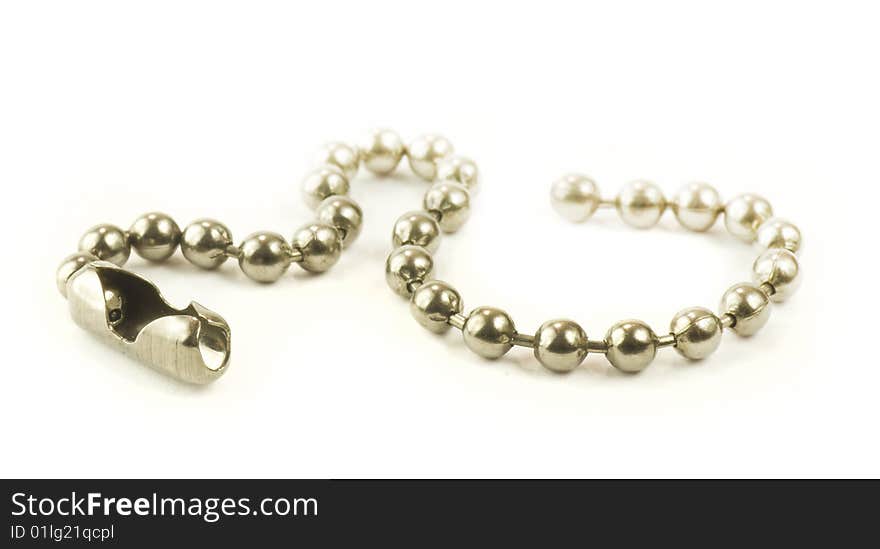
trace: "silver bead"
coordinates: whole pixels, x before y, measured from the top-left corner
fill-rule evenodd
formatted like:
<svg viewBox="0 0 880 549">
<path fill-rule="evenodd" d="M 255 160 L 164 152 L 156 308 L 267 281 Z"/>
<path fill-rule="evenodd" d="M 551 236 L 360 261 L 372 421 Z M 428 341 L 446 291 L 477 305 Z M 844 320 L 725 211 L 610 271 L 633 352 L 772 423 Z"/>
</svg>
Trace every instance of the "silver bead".
<svg viewBox="0 0 880 549">
<path fill-rule="evenodd" d="M 502 310 L 490 307 L 478 307 L 469 314 L 462 329 L 464 342 L 473 352 L 485 358 L 492 359 L 498 359 L 511 349 L 516 333 L 515 327 L 511 318 Z"/>
<path fill-rule="evenodd" d="M 696 307 L 679 311 L 670 322 L 670 331 L 675 338 L 675 350 L 684 357 L 693 360 L 699 360 L 707 357 L 719 347 L 722 336 L 722 325 L 719 318 L 706 308 Z"/>
<path fill-rule="evenodd" d="M 453 145 L 443 136 L 428 134 L 419 137 L 407 146 L 406 152 L 411 169 L 420 177 L 428 181 L 434 181 L 437 175 L 437 161 L 453 153 Z"/>
<path fill-rule="evenodd" d="M 374 129 L 359 144 L 360 153 L 365 167 L 374 174 L 381 175 L 387 175 L 394 171 L 399 163 L 405 151 L 405 146 L 397 133 L 386 129 Z"/>
<path fill-rule="evenodd" d="M 754 194 L 743 194 L 732 199 L 724 207 L 724 221 L 728 231 L 737 238 L 746 242 L 751 242 L 755 240 L 758 228 L 762 224 L 773 215 L 772 207 L 766 199 Z"/>
<path fill-rule="evenodd" d="M 344 143 L 338 142 L 332 142 L 323 146 L 319 151 L 316 160 L 316 165 L 331 165 L 339 168 L 348 180 L 352 179 L 356 176 L 359 165 L 359 153 L 356 148 Z"/>
<path fill-rule="evenodd" d="M 705 183 L 690 183 L 680 189 L 670 204 L 672 210 L 681 225 L 690 230 L 698 232 L 704 232 L 713 226 L 722 208 L 721 200 L 717 191 L 711 186 Z"/>
<path fill-rule="evenodd" d="M 757 258 L 753 265 L 753 280 L 759 287 L 763 284 L 769 284 L 774 290 L 769 299 L 774 302 L 782 302 L 795 293 L 800 285 L 799 266 L 797 258 L 791 251 L 781 248 L 773 248 L 765 251 Z"/>
<path fill-rule="evenodd" d="M 445 333 L 450 327 L 448 320 L 452 315 L 461 313 L 463 309 L 463 301 L 459 292 L 450 285 L 442 281 L 436 280 L 428 280 L 419 286 L 412 295 L 410 303 L 410 310 L 413 317 L 425 328 L 435 333 Z"/>
<path fill-rule="evenodd" d="M 433 253 L 439 248 L 440 238 L 440 229 L 436 220 L 429 213 L 422 211 L 410 211 L 398 218 L 394 225 L 392 235 L 392 243 L 395 248 L 409 244 L 420 246 Z"/>
<path fill-rule="evenodd" d="M 327 271 L 338 261 L 341 254 L 342 240 L 339 233 L 333 225 L 319 223 L 314 223 L 303 226 L 294 233 L 291 243 L 292 248 L 303 255 L 298 263 L 300 267 L 307 271 L 317 273 Z"/>
<path fill-rule="evenodd" d="M 400 295 L 406 297 L 411 295 L 411 284 L 423 282 L 430 277 L 433 270 L 433 260 L 431 254 L 422 247 L 411 245 L 405 245 L 392 251 L 386 261 L 385 271 L 386 275 L 386 281 L 391 289 Z"/>
<path fill-rule="evenodd" d="M 184 229 L 180 241 L 181 250 L 185 258 L 198 267 L 205 269 L 215 269 L 224 263 L 227 258 L 226 251 L 233 243 L 231 232 L 226 226 L 215 220 L 206 218 L 197 220 L 191 223 Z"/>
<path fill-rule="evenodd" d="M 77 252 L 65 258 L 56 270 L 56 284 L 59 291 L 66 299 L 67 295 L 67 280 L 81 268 L 91 262 L 99 259 L 93 255 L 85 252 Z"/>
<path fill-rule="evenodd" d="M 568 320 L 551 320 L 542 325 L 535 334 L 534 354 L 538 361 L 547 368 L 556 372 L 568 372 L 574 369 L 583 362 L 587 354 L 588 337 L 584 330 L 575 322 Z"/>
<path fill-rule="evenodd" d="M 313 209 L 317 208 L 326 198 L 336 195 L 347 195 L 350 189 L 349 180 L 337 166 L 325 165 L 313 171 L 307 175 L 303 181 L 302 190 L 302 196 L 307 205 Z"/>
<path fill-rule="evenodd" d="M 609 329 L 605 338 L 607 349 L 606 357 L 613 366 L 622 371 L 629 373 L 636 373 L 641 371 L 649 365 L 655 357 L 658 341 L 657 337 L 648 325 L 638 320 L 626 320 L 616 324 Z"/>
<path fill-rule="evenodd" d="M 572 222 L 583 222 L 590 218 L 598 207 L 601 201 L 599 190 L 595 182 L 587 176 L 576 174 L 567 174 L 553 183 L 551 190 L 551 203 L 554 209 L 562 216 Z"/>
<path fill-rule="evenodd" d="M 479 180 L 479 171 L 474 161 L 469 158 L 457 155 L 451 155 L 440 159 L 437 163 L 437 179 L 441 181 L 448 180 L 456 181 L 472 192 L 477 188 Z"/>
<path fill-rule="evenodd" d="M 794 253 L 798 252 L 801 246 L 802 239 L 800 231 L 795 225 L 776 216 L 765 221 L 759 226 L 756 237 L 756 243 L 763 249 L 781 248 L 786 249 Z"/>
<path fill-rule="evenodd" d="M 616 199 L 616 206 L 619 213 L 624 222 L 633 227 L 643 229 L 650 228 L 658 222 L 666 207 L 666 201 L 662 192 L 656 184 L 643 180 L 638 180 L 629 183 L 621 190 Z"/>
<path fill-rule="evenodd" d="M 759 288 L 747 283 L 741 283 L 733 286 L 724 293 L 719 307 L 721 315 L 729 314 L 733 317 L 734 323 L 731 329 L 740 336 L 751 336 L 761 329 L 769 319 L 770 313 L 770 303 L 766 294 Z"/>
<path fill-rule="evenodd" d="M 122 266 L 129 258 L 131 249 L 126 233 L 116 226 L 108 224 L 101 224 L 92 228 L 83 235 L 79 242 L 78 251 L 87 252 L 102 260 L 108 261 L 118 266 Z"/>
<path fill-rule="evenodd" d="M 292 260 L 292 249 L 280 234 L 272 232 L 260 232 L 253 234 L 246 238 L 240 246 L 239 264 L 243 272 L 253 280 L 266 283 L 278 280 L 288 269 Z"/>
<path fill-rule="evenodd" d="M 424 195 L 423 206 L 426 211 L 433 212 L 439 212 L 439 226 L 444 232 L 451 233 L 457 231 L 468 219 L 470 215 L 470 199 L 468 191 L 463 185 L 450 181 L 444 181 L 433 185 Z"/>
<path fill-rule="evenodd" d="M 173 219 L 164 213 L 154 212 L 142 215 L 133 223 L 128 232 L 131 245 L 140 256 L 151 261 L 164 261 L 173 255 L 180 241 L 181 230 Z"/>
<path fill-rule="evenodd" d="M 346 247 L 357 239 L 361 231 L 363 220 L 363 211 L 356 202 L 347 196 L 331 196 L 324 200 L 317 209 L 317 220 L 321 223 L 332 226 L 338 229 L 342 235 L 342 246 Z"/>
</svg>

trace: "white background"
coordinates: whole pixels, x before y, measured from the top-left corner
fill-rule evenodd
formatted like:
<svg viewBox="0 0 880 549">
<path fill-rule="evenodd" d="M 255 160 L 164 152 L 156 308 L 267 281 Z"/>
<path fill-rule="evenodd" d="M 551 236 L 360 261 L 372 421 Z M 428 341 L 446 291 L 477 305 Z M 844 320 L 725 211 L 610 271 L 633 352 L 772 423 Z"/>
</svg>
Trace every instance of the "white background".
<svg viewBox="0 0 880 549">
<path fill-rule="evenodd" d="M 276 3 L 252 2 L 5 2 L 0 12 L 0 169 L 3 193 L 2 369 L 0 474 L 7 476 L 265 477 L 488 476 L 667 477 L 878 476 L 877 252 L 878 146 L 877 16 L 871 3 L 831 2 L 385 2 L 366 2 Z M 687 180 L 709 180 L 724 196 L 757 191 L 804 231 L 804 286 L 748 341 L 727 333 L 719 351 L 703 364 L 689 364 L 667 348 L 641 376 L 618 375 L 598 354 L 569 376 L 551 375 L 520 347 L 494 363 L 470 354 L 456 331 L 438 338 L 415 324 L 405 302 L 386 288 L 383 270 L 392 222 L 403 211 L 417 207 L 426 186 L 403 167 L 392 181 L 358 176 L 352 194 L 366 210 L 364 233 L 330 273 L 307 277 L 296 267 L 274 286 L 251 283 L 230 261 L 219 273 L 199 272 L 178 255 L 166 265 L 150 265 L 133 254 L 128 267 L 153 279 L 175 304 L 196 300 L 223 315 L 233 328 L 233 362 L 227 375 L 212 386 L 194 389 L 164 377 L 107 349 L 73 324 L 53 282 L 55 268 L 89 226 L 106 221 L 126 227 L 143 211 L 167 211 L 183 225 L 200 216 L 216 217 L 229 225 L 237 240 L 261 228 L 289 235 L 312 215 L 299 199 L 299 183 L 318 145 L 330 139 L 353 140 L 374 125 L 389 126 L 407 138 L 438 131 L 480 164 L 482 180 L 470 223 L 440 246 L 437 275 L 459 287 L 468 308 L 485 304 L 505 308 L 525 333 L 551 317 L 574 317 L 596 339 L 617 319 L 640 317 L 662 332 L 677 309 L 698 304 L 714 308 L 727 285 L 747 279 L 756 251 L 717 228 L 708 235 L 685 233 L 669 213 L 652 232 L 630 229 L 606 209 L 585 225 L 570 225 L 553 215 L 548 198 L 550 181 L 570 170 L 591 174 L 609 198 L 628 179 L 652 178 L 670 195 Z"/>
</svg>

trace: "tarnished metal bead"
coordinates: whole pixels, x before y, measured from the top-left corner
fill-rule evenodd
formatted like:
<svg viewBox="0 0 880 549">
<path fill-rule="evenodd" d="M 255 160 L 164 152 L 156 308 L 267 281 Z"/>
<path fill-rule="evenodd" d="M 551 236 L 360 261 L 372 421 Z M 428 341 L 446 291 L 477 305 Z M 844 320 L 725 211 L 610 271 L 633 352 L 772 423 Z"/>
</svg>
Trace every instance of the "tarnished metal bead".
<svg viewBox="0 0 880 549">
<path fill-rule="evenodd" d="M 606 357 L 615 368 L 628 373 L 636 373 L 641 371 L 651 363 L 655 356 L 658 342 L 658 338 L 647 324 L 638 320 L 627 320 L 618 323 L 611 327 L 606 334 L 605 342 L 608 347 Z"/>
<path fill-rule="evenodd" d="M 292 249 L 282 236 L 273 232 L 259 232 L 248 236 L 240 246 L 239 264 L 243 272 L 253 280 L 264 283 L 273 282 L 279 279 L 288 269 L 292 260 Z"/>
<path fill-rule="evenodd" d="M 352 179 L 356 176 L 359 165 L 359 153 L 356 148 L 344 143 L 338 142 L 332 142 L 323 146 L 319 151 L 316 160 L 316 165 L 331 165 L 339 168 L 348 180 Z"/>
<path fill-rule="evenodd" d="M 423 247 L 433 253 L 439 248 L 440 238 L 440 228 L 436 220 L 428 213 L 424 211 L 410 211 L 398 218 L 394 225 L 392 235 L 392 243 L 395 248 L 409 244 Z"/>
<path fill-rule="evenodd" d="M 770 314 L 770 302 L 766 294 L 758 287 L 745 283 L 740 283 L 731 287 L 724 293 L 719 308 L 721 315 L 729 314 L 733 317 L 734 323 L 731 328 L 737 334 L 743 336 L 751 336 L 761 329 L 768 321 Z"/>
<path fill-rule="evenodd" d="M 405 146 L 397 133 L 386 129 L 374 129 L 359 143 L 359 149 L 364 166 L 373 173 L 379 175 L 387 175 L 394 171 L 398 165 L 405 151 Z"/>
<path fill-rule="evenodd" d="M 436 280 L 428 280 L 419 286 L 412 295 L 410 303 L 410 310 L 413 317 L 425 328 L 436 333 L 445 333 L 450 327 L 448 320 L 452 315 L 460 313 L 463 309 L 463 301 L 459 292 L 450 285 L 442 281 Z"/>
<path fill-rule="evenodd" d="M 659 221 L 666 207 L 666 200 L 660 188 L 654 183 L 643 180 L 636 180 L 625 185 L 616 198 L 616 206 L 622 220 L 629 225 L 636 228 L 645 229 L 652 227 Z"/>
<path fill-rule="evenodd" d="M 191 223 L 184 229 L 180 241 L 181 250 L 185 258 L 196 266 L 205 269 L 215 269 L 224 263 L 227 258 L 226 251 L 233 243 L 232 234 L 226 226 L 215 220 L 206 218 L 197 220 Z"/>
<path fill-rule="evenodd" d="M 332 226 L 339 230 L 342 235 L 342 246 L 346 247 L 357 239 L 361 231 L 363 220 L 363 212 L 359 205 L 353 200 L 346 196 L 332 196 L 325 199 L 317 208 L 317 220 L 321 223 Z"/>
<path fill-rule="evenodd" d="M 543 324 L 535 334 L 534 354 L 538 361 L 547 368 L 556 372 L 568 372 L 574 369 L 583 362 L 587 354 L 588 337 L 584 330 L 575 322 L 568 320 L 551 320 Z"/>
<path fill-rule="evenodd" d="M 773 217 L 765 221 L 759 226 L 756 237 L 756 241 L 757 245 L 764 249 L 780 248 L 788 250 L 794 253 L 798 252 L 801 246 L 802 239 L 800 231 L 795 225 L 783 219 L 777 217 Z"/>
<path fill-rule="evenodd" d="M 316 169 L 307 175 L 303 181 L 302 190 L 303 199 L 309 207 L 313 209 L 317 208 L 326 198 L 336 195 L 344 195 L 348 194 L 350 187 L 349 180 L 345 175 L 337 166 L 329 165 L 325 165 Z"/>
<path fill-rule="evenodd" d="M 421 136 L 416 139 L 407 146 L 406 152 L 411 169 L 420 177 L 428 181 L 432 181 L 436 179 L 437 175 L 437 163 L 440 159 L 453 154 L 453 147 L 449 140 L 442 136 L 429 134 Z"/>
<path fill-rule="evenodd" d="M 173 255 L 180 241 L 181 231 L 176 222 L 169 216 L 163 213 L 153 212 L 142 215 L 134 222 L 128 231 L 130 244 L 138 254 L 145 259 L 152 261 L 163 261 Z"/>
<path fill-rule="evenodd" d="M 720 319 L 708 309 L 697 307 L 682 310 L 675 315 L 670 324 L 670 331 L 675 339 L 675 350 L 684 357 L 693 360 L 699 360 L 705 358 L 715 351 L 720 344 L 722 336 L 722 325 Z"/>
<path fill-rule="evenodd" d="M 554 209 L 562 216 L 572 222 L 583 222 L 590 218 L 599 206 L 601 198 L 597 185 L 591 178 L 578 174 L 567 174 L 553 183 L 551 190 L 551 203 Z"/>
<path fill-rule="evenodd" d="M 731 199 L 724 207 L 724 220 L 727 230 L 734 236 L 746 242 L 751 242 L 755 240 L 758 229 L 764 222 L 772 217 L 773 213 L 772 207 L 766 199 L 754 194 L 743 194 Z"/>
<path fill-rule="evenodd" d="M 753 265 L 753 280 L 759 287 L 763 284 L 770 284 L 774 290 L 769 298 L 774 302 L 780 302 L 784 301 L 796 292 L 801 282 L 798 260 L 794 253 L 786 249 L 780 248 L 773 248 L 765 251 L 757 258 Z"/>
<path fill-rule="evenodd" d="M 386 281 L 391 289 L 400 295 L 406 297 L 411 296 L 410 284 L 424 281 L 430 277 L 433 270 L 433 260 L 431 254 L 423 247 L 412 245 L 405 245 L 392 251 L 386 261 Z"/>
<path fill-rule="evenodd" d="M 479 171 L 475 162 L 469 158 L 458 155 L 451 155 L 437 160 L 437 179 L 441 181 L 448 180 L 456 181 L 461 184 L 471 192 L 475 190 L 479 182 Z"/>
<path fill-rule="evenodd" d="M 514 323 L 507 313 L 499 309 L 490 307 L 478 307 L 469 314 L 462 329 L 464 342 L 475 353 L 485 358 L 492 359 L 500 358 L 511 349 L 516 333 Z"/>
<path fill-rule="evenodd" d="M 342 246 L 342 239 L 336 228 L 332 225 L 320 223 L 312 223 L 302 227 L 294 233 L 291 243 L 292 248 L 302 254 L 302 258 L 298 263 L 300 267 L 309 272 L 323 272 L 331 268 L 340 258 Z"/>
<path fill-rule="evenodd" d="M 688 184 L 681 188 L 670 203 L 670 207 L 681 225 L 690 230 L 698 232 L 704 232 L 713 226 L 722 208 L 721 200 L 717 191 L 711 185 L 697 182 Z"/>
<path fill-rule="evenodd" d="M 110 224 L 101 224 L 92 228 L 83 235 L 79 242 L 78 250 L 90 253 L 98 258 L 112 263 L 118 266 L 122 266 L 129 259 L 131 250 L 127 234 L 119 228 Z"/>
<path fill-rule="evenodd" d="M 86 252 L 77 252 L 65 258 L 60 264 L 56 271 L 56 284 L 59 291 L 66 299 L 67 296 L 67 282 L 70 277 L 90 262 L 98 260 L 98 258 L 91 254 Z"/>
<path fill-rule="evenodd" d="M 468 219 L 470 215 L 470 198 L 467 189 L 461 184 L 449 181 L 435 183 L 424 195 L 423 206 L 426 211 L 439 213 L 439 226 L 444 232 L 451 233 L 457 231 Z"/>
</svg>

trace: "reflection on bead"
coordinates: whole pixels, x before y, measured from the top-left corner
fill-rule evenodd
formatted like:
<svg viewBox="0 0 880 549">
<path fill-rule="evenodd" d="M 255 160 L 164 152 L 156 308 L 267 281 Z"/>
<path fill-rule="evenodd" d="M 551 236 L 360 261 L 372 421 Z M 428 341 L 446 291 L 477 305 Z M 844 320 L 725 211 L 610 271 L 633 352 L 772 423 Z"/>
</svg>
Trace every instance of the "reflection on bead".
<svg viewBox="0 0 880 549">
<path fill-rule="evenodd" d="M 690 183 L 679 190 L 670 204 L 670 206 L 681 225 L 690 230 L 698 232 L 704 232 L 713 226 L 720 212 L 722 205 L 718 192 L 711 186 L 705 183 Z"/>
<path fill-rule="evenodd" d="M 340 169 L 348 180 L 353 179 L 357 174 L 359 163 L 359 154 L 356 148 L 340 142 L 333 142 L 327 144 L 321 148 L 317 156 L 316 161 L 316 165 L 331 165 Z"/>
<path fill-rule="evenodd" d="M 644 229 L 652 227 L 658 222 L 666 207 L 666 201 L 660 188 L 654 183 L 643 180 L 638 180 L 625 185 L 618 195 L 616 201 L 616 206 L 619 213 L 624 222 L 636 228 Z"/>
<path fill-rule="evenodd" d="M 266 283 L 278 280 L 287 270 L 291 262 L 291 248 L 280 234 L 270 232 L 261 232 L 250 235 L 240 246 L 239 265 L 244 273 L 253 280 Z"/>
<path fill-rule="evenodd" d="M 490 307 L 478 307 L 469 314 L 462 329 L 464 342 L 475 353 L 485 358 L 492 359 L 500 358 L 512 347 L 514 338 L 516 334 L 514 323 L 507 313 L 499 309 Z"/>
<path fill-rule="evenodd" d="M 757 287 L 746 283 L 741 283 L 733 286 L 723 295 L 719 309 L 721 314 L 730 314 L 734 319 L 734 323 L 731 329 L 740 336 L 750 336 L 754 334 L 764 326 L 770 317 L 770 303 L 766 294 Z"/>
<path fill-rule="evenodd" d="M 350 189 L 349 180 L 337 166 L 325 165 L 313 171 L 307 175 L 303 181 L 302 188 L 302 192 L 303 198 L 307 205 L 313 209 L 317 208 L 324 200 L 330 196 L 339 195 L 347 195 Z"/>
<path fill-rule="evenodd" d="M 184 229 L 180 241 L 181 250 L 185 258 L 193 264 L 204 269 L 215 269 L 224 263 L 227 258 L 225 251 L 233 244 L 232 235 L 228 228 L 218 221 L 206 218 L 197 220 L 191 223 Z"/>
<path fill-rule="evenodd" d="M 670 332 L 675 336 L 675 349 L 681 355 L 692 360 L 699 360 L 705 358 L 715 351 L 720 344 L 722 335 L 722 325 L 719 318 L 707 309 L 699 307 L 684 309 L 677 313 L 670 323 Z"/>
<path fill-rule="evenodd" d="M 291 241 L 291 248 L 301 253 L 302 257 L 298 264 L 304 270 L 317 273 L 326 271 L 332 267 L 340 258 L 342 246 L 342 241 L 339 233 L 333 225 L 319 223 L 312 223 L 302 227 L 295 232 Z"/>
<path fill-rule="evenodd" d="M 565 218 L 573 222 L 582 222 L 591 217 L 598 207 L 601 201 L 601 197 L 596 183 L 589 177 L 577 174 L 568 174 L 555 181 L 551 189 L 551 203 L 554 209 Z"/>
<path fill-rule="evenodd" d="M 655 357 L 657 346 L 657 337 L 648 325 L 638 320 L 627 320 L 618 323 L 611 327 L 606 334 L 605 341 L 608 348 L 606 357 L 613 366 L 622 371 L 629 373 L 636 373 L 641 371 L 649 365 Z"/>
<path fill-rule="evenodd" d="M 79 242 L 78 250 L 90 253 L 98 258 L 112 263 L 121 267 L 128 259 L 130 255 L 130 246 L 126 233 L 116 226 L 109 224 L 101 224 L 92 228 L 83 235 Z"/>
<path fill-rule="evenodd" d="M 568 320 L 551 320 L 543 324 L 536 333 L 534 343 L 534 354 L 538 361 L 547 368 L 556 372 L 568 372 L 574 369 L 583 362 L 587 354 L 588 337 L 584 330 L 575 322 Z"/>
<path fill-rule="evenodd" d="M 430 277 L 433 270 L 433 260 L 431 254 L 423 247 L 412 245 L 405 245 L 392 251 L 385 262 L 386 281 L 391 289 L 400 295 L 406 297 L 410 297 L 410 284 L 418 282 L 422 282 Z"/>
<path fill-rule="evenodd" d="M 129 229 L 129 240 L 131 245 L 140 256 L 151 261 L 162 261 L 172 256 L 180 241 L 181 230 L 173 219 L 164 213 L 152 212 L 143 215 L 136 220 Z"/>
<path fill-rule="evenodd" d="M 780 302 L 784 301 L 794 294 L 800 285 L 799 266 L 797 258 L 791 251 L 781 248 L 772 248 L 765 251 L 758 257 L 753 265 L 753 280 L 757 286 L 767 283 L 773 287 L 774 292 L 769 299 L 774 302 Z"/>
<path fill-rule="evenodd" d="M 757 232 L 756 243 L 763 249 L 781 248 L 786 249 L 794 253 L 798 252 L 801 246 L 801 234 L 799 229 L 793 224 L 787 221 L 777 217 L 773 217 L 762 223 L 759 227 Z"/>
<path fill-rule="evenodd" d="M 402 158 L 405 148 L 401 139 L 397 133 L 386 129 L 374 129 L 359 143 L 360 154 L 365 167 L 374 174 L 381 175 L 387 175 L 394 171 Z"/>
<path fill-rule="evenodd" d="M 410 310 L 413 317 L 425 328 L 435 333 L 445 333 L 450 327 L 448 321 L 451 316 L 463 312 L 463 301 L 459 292 L 447 283 L 437 280 L 428 280 L 418 287 L 412 295 L 410 303 Z"/>
<path fill-rule="evenodd" d="M 439 248 L 440 238 L 440 229 L 436 220 L 425 211 L 411 211 L 402 215 L 394 224 L 392 235 L 392 243 L 395 248 L 409 244 L 420 246 L 433 253 Z"/>
<path fill-rule="evenodd" d="M 59 291 L 66 299 L 67 295 L 67 289 L 66 287 L 68 279 L 81 268 L 91 262 L 99 259 L 92 254 L 85 252 L 77 252 L 65 258 L 56 270 L 56 284 Z"/>
<path fill-rule="evenodd" d="M 426 211 L 435 211 L 440 213 L 439 227 L 445 232 L 451 233 L 456 231 L 466 222 L 470 215 L 470 199 L 467 189 L 461 184 L 449 181 L 445 181 L 433 185 L 424 195 L 423 206 Z"/>
<path fill-rule="evenodd" d="M 479 171 L 474 161 L 468 158 L 458 155 L 451 155 L 437 161 L 437 179 L 441 181 L 448 180 L 452 180 L 461 184 L 471 192 L 475 190 L 479 181 Z"/>
<path fill-rule="evenodd" d="M 347 196 L 332 196 L 325 199 L 317 208 L 317 220 L 321 223 L 335 227 L 343 234 L 342 246 L 346 247 L 357 239 L 361 231 L 363 220 L 362 210 L 356 202 Z"/>
<path fill-rule="evenodd" d="M 433 181 L 437 175 L 437 161 L 453 153 L 453 145 L 445 138 L 438 135 L 422 135 L 407 146 L 406 152 L 411 169 L 421 178 L 428 181 Z"/>
<path fill-rule="evenodd" d="M 773 215 L 772 207 L 766 199 L 754 194 L 742 194 L 729 201 L 724 207 L 724 221 L 728 231 L 737 238 L 746 242 L 754 242 L 759 226 Z"/>
</svg>

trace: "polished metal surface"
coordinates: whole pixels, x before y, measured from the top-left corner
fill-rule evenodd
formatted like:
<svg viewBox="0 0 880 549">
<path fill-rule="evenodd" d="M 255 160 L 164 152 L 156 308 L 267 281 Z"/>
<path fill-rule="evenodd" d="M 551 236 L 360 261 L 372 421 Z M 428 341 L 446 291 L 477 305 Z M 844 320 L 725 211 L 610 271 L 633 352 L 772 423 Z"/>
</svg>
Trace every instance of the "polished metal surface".
<svg viewBox="0 0 880 549">
<path fill-rule="evenodd" d="M 678 312 L 670 323 L 670 331 L 674 337 L 675 349 L 681 355 L 691 360 L 699 360 L 707 357 L 717 350 L 721 342 L 723 327 L 720 319 L 709 310 L 701 307 L 692 307 Z"/>
<path fill-rule="evenodd" d="M 578 174 L 568 174 L 554 182 L 551 188 L 551 205 L 560 215 L 572 222 L 583 222 L 590 218 L 599 206 L 602 200 L 596 183 L 589 177 Z"/>
<path fill-rule="evenodd" d="M 290 246 L 280 234 L 265 231 L 252 234 L 245 239 L 243 243 L 239 246 L 241 253 L 238 259 L 241 270 L 250 278 L 258 282 L 267 283 L 276 281 L 287 271 L 292 260 L 291 254 L 292 250 Z"/>
<path fill-rule="evenodd" d="M 129 241 L 132 247 L 142 258 L 157 262 L 164 261 L 173 255 L 180 243 L 181 231 L 176 222 L 166 214 L 158 212 L 152 212 L 143 215 L 136 219 L 129 229 Z"/>
<path fill-rule="evenodd" d="M 763 284 L 769 284 L 773 290 L 769 296 L 772 302 L 783 302 L 796 292 L 801 282 L 800 270 L 797 258 L 793 252 L 783 248 L 771 248 L 763 252 L 756 260 L 753 265 L 753 280 L 759 287 Z"/>
<path fill-rule="evenodd" d="M 718 192 L 710 185 L 706 183 L 697 182 L 685 185 L 677 193 L 669 205 L 681 225 L 690 230 L 698 232 L 705 232 L 713 226 L 723 206 Z"/>
<path fill-rule="evenodd" d="M 608 347 L 606 357 L 613 366 L 622 371 L 629 373 L 636 373 L 641 371 L 649 365 L 655 357 L 658 343 L 658 338 L 647 324 L 638 320 L 627 320 L 618 323 L 611 327 L 606 334 L 605 340 Z"/>
<path fill-rule="evenodd" d="M 451 180 L 461 184 L 472 193 L 477 189 L 479 181 L 479 171 L 477 165 L 472 159 L 458 155 L 452 155 L 441 158 L 437 162 L 437 171 L 436 178 L 440 181 Z"/>
<path fill-rule="evenodd" d="M 99 260 L 93 255 L 86 252 L 77 252 L 67 257 L 61 262 L 56 271 L 56 285 L 62 296 L 67 297 L 67 282 L 71 276 L 83 267 L 94 261 Z"/>
<path fill-rule="evenodd" d="M 302 255 L 297 264 L 306 271 L 317 273 L 327 271 L 339 260 L 342 249 L 342 239 L 338 230 L 332 225 L 320 223 L 311 223 L 302 227 L 295 232 L 291 241 L 291 248 Z"/>
<path fill-rule="evenodd" d="M 128 236 L 122 229 L 110 224 L 101 224 L 91 228 L 81 237 L 78 247 L 79 251 L 89 253 L 102 260 L 121 266 L 128 260 L 131 251 Z"/>
<path fill-rule="evenodd" d="M 737 334 L 743 336 L 751 336 L 758 332 L 768 321 L 770 314 L 770 302 L 768 296 L 760 289 L 750 284 L 740 283 L 734 285 L 724 293 L 719 309 L 722 314 L 728 314 L 733 317 L 734 322 L 731 328 Z"/>
<path fill-rule="evenodd" d="M 427 211 L 411 211 L 402 215 L 394 224 L 392 234 L 392 244 L 395 248 L 405 245 L 413 245 L 420 246 L 433 253 L 439 248 L 441 234 L 439 224 Z"/>
<path fill-rule="evenodd" d="M 437 162 L 441 159 L 452 154 L 454 149 L 450 141 L 444 137 L 434 134 L 427 134 L 419 137 L 412 141 L 406 148 L 406 153 L 410 167 L 415 174 L 427 181 L 434 181 L 437 177 Z"/>
<path fill-rule="evenodd" d="M 411 245 L 404 245 L 392 251 L 386 261 L 385 271 L 386 275 L 386 281 L 390 288 L 400 295 L 406 297 L 410 297 L 410 289 L 409 284 L 413 282 L 421 282 L 430 278 L 433 271 L 433 258 L 427 250 L 419 246 Z"/>
<path fill-rule="evenodd" d="M 457 290 L 447 283 L 439 280 L 427 280 L 413 291 L 410 303 L 410 310 L 413 317 L 425 328 L 436 333 L 443 333 L 449 330 L 450 326 L 449 321 L 452 316 L 461 313 L 463 309 L 463 299 Z"/>
<path fill-rule="evenodd" d="M 616 206 L 621 219 L 630 226 L 641 229 L 646 229 L 654 226 L 660 219 L 666 207 L 666 200 L 660 188 L 652 182 L 644 180 L 638 180 L 626 184 L 617 195 Z"/>
<path fill-rule="evenodd" d="M 193 264 L 203 269 L 215 269 L 224 263 L 228 257 L 226 251 L 233 245 L 232 234 L 226 226 L 216 220 L 204 218 L 190 223 L 183 231 L 180 242 L 180 248 L 185 258 Z"/>
<path fill-rule="evenodd" d="M 745 242 L 754 242 L 759 226 L 772 217 L 773 211 L 769 201 L 755 194 L 742 194 L 729 201 L 724 208 L 724 220 L 726 228 L 732 235 Z"/>
<path fill-rule="evenodd" d="M 358 144 L 360 156 L 365 168 L 376 175 L 388 175 L 396 169 L 405 152 L 405 147 L 401 138 L 396 132 L 385 129 L 373 129 Z"/>
<path fill-rule="evenodd" d="M 800 230 L 793 224 L 783 219 L 777 217 L 773 217 L 760 224 L 756 236 L 756 244 L 763 249 L 784 248 L 796 254 L 800 249 L 802 244 L 802 238 Z"/>
<path fill-rule="evenodd" d="M 339 168 L 345 176 L 347 180 L 353 179 L 357 174 L 360 159 L 358 149 L 343 142 L 331 142 L 320 148 L 315 160 L 315 165 L 330 165 Z"/>
<path fill-rule="evenodd" d="M 359 205 L 352 199 L 346 196 L 330 196 L 321 203 L 316 211 L 317 219 L 320 223 L 335 227 L 342 236 L 342 247 L 346 247 L 355 241 L 360 234 L 363 223 L 363 212 Z"/>
<path fill-rule="evenodd" d="M 462 330 L 464 341 L 467 347 L 477 354 L 485 358 L 492 359 L 500 358 L 511 349 L 516 334 L 516 330 L 512 319 L 502 310 L 490 307 L 478 307 L 469 314 Z"/>
<path fill-rule="evenodd" d="M 443 232 L 450 233 L 456 232 L 468 219 L 470 215 L 470 197 L 466 188 L 457 182 L 444 181 L 435 184 L 426 191 L 423 201 L 423 208 L 429 212 L 438 212 L 440 215 L 438 223 L 440 228 Z"/>
<path fill-rule="evenodd" d="M 556 372 L 569 372 L 581 364 L 587 355 L 588 338 L 586 332 L 574 321 L 562 319 L 547 321 L 540 326 L 534 337 L 534 354 L 537 360 L 545 367 Z"/>
<path fill-rule="evenodd" d="M 304 179 L 302 185 L 302 195 L 303 199 L 310 208 L 315 209 L 328 197 L 336 195 L 348 195 L 350 188 L 349 180 L 337 165 L 324 165 L 310 172 Z"/>
</svg>

